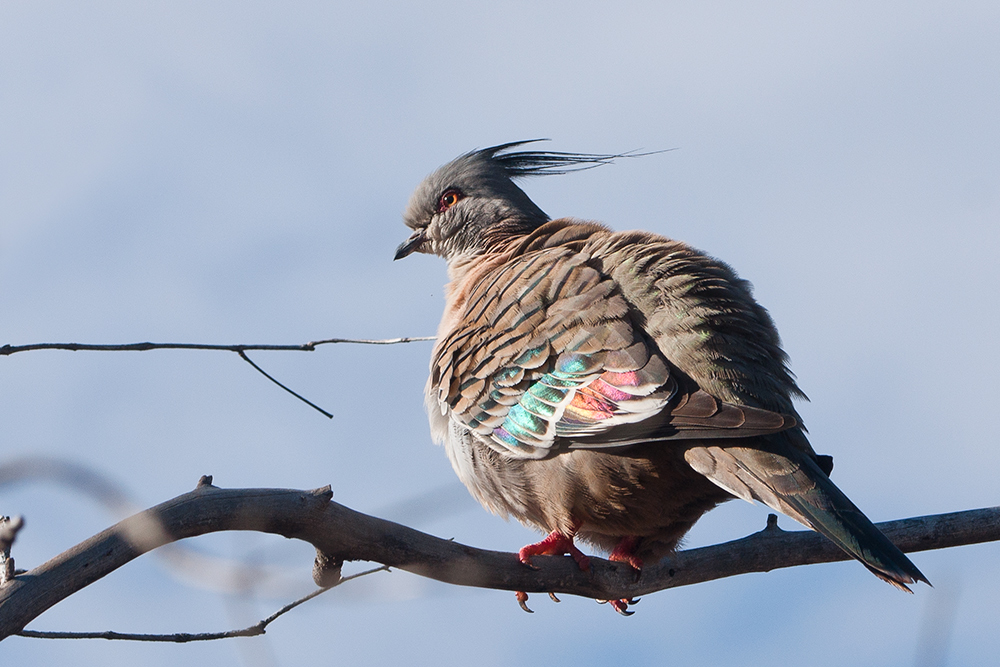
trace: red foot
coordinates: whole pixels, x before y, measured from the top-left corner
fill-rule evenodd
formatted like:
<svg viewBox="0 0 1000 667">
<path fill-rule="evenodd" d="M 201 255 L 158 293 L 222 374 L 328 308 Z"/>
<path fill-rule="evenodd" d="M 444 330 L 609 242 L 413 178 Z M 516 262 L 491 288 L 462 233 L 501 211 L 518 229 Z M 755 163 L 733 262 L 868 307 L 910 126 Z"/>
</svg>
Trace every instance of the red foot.
<svg viewBox="0 0 1000 667">
<path fill-rule="evenodd" d="M 589 557 L 577 548 L 573 542 L 573 534 L 566 535 L 558 531 L 553 531 L 546 538 L 539 542 L 527 545 L 521 548 L 518 555 L 522 563 L 531 566 L 530 557 L 537 555 L 569 555 L 575 560 L 581 570 L 586 571 L 590 568 Z"/>
<path fill-rule="evenodd" d="M 644 562 L 634 552 L 639 540 L 638 536 L 626 536 L 621 539 L 609 556 L 609 561 L 623 562 L 628 564 L 638 571 L 641 571 Z"/>
<path fill-rule="evenodd" d="M 518 556 L 521 562 L 530 567 L 534 568 L 530 561 L 531 557 L 537 555 L 568 555 L 573 558 L 582 571 L 587 571 L 590 567 L 589 557 L 579 550 L 573 542 L 573 537 L 580 524 L 576 524 L 568 535 L 555 530 L 542 541 L 524 546 L 519 551 Z M 527 606 L 528 594 L 522 591 L 516 591 L 516 599 L 523 610 L 529 613 L 534 613 Z M 554 594 L 548 593 L 554 602 L 560 602 Z"/>
</svg>

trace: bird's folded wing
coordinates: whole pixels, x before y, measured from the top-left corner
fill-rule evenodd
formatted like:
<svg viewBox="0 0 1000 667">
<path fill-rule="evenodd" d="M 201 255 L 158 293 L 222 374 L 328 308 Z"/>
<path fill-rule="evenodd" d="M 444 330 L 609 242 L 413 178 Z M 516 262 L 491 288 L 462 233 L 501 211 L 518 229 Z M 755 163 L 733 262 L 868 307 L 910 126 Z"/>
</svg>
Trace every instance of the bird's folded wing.
<svg viewBox="0 0 1000 667">
<path fill-rule="evenodd" d="M 613 280 L 587 263 L 588 257 L 567 247 L 541 249 L 515 258 L 486 274 L 467 292 L 454 325 L 440 338 L 432 360 L 431 386 L 442 409 L 498 451 L 522 458 L 543 458 L 557 448 L 608 448 L 655 440 L 752 436 L 776 432 L 795 425 L 794 418 L 769 411 L 724 403 L 684 380 L 637 323 L 636 316 Z"/>
<path fill-rule="evenodd" d="M 639 423 L 617 426 L 597 436 L 575 440 L 569 448 L 603 448 L 628 445 L 653 441 L 734 438 L 743 438 L 771 434 L 797 426 L 797 420 L 793 416 L 756 408 L 723 402 L 700 389 L 695 389 L 689 393 L 676 392 L 674 399 L 657 414 Z"/>
</svg>

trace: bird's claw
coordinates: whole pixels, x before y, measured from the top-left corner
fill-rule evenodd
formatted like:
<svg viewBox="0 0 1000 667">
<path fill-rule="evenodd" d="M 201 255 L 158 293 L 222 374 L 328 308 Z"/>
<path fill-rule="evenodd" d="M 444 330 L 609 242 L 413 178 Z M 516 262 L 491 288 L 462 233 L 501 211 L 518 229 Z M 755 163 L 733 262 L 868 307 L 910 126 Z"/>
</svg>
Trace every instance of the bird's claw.
<svg viewBox="0 0 1000 667">
<path fill-rule="evenodd" d="M 535 613 L 527 605 L 528 595 L 525 591 L 516 591 L 515 595 L 521 609 L 528 613 Z M 562 601 L 552 592 L 548 592 L 548 595 L 553 602 L 559 603 Z"/>
<path fill-rule="evenodd" d="M 617 600 L 611 600 L 610 603 L 612 607 L 615 611 L 624 616 L 632 616 L 635 612 L 628 610 L 628 605 L 631 600 L 619 599 Z"/>
<path fill-rule="evenodd" d="M 595 600 L 600 604 L 606 604 L 610 603 L 611 607 L 618 613 L 624 616 L 631 616 L 636 612 L 628 610 L 629 605 L 636 605 L 640 600 L 640 598 L 622 598 L 624 599 L 606 600 Z"/>
</svg>

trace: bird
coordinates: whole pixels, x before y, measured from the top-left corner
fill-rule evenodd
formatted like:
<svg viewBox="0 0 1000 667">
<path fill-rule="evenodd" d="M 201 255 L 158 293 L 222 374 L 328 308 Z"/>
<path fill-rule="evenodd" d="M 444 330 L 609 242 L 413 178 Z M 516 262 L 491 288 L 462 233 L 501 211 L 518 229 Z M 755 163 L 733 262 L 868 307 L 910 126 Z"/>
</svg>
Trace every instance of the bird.
<svg viewBox="0 0 1000 667">
<path fill-rule="evenodd" d="M 420 252 L 445 258 L 448 272 L 444 310 L 431 357 L 425 400 L 432 438 L 443 446 L 457 476 L 486 510 L 515 519 L 548 535 L 517 553 L 526 565 L 537 555 L 569 555 L 585 570 L 590 560 L 575 543 L 582 540 L 641 573 L 642 564 L 668 556 L 703 513 L 732 498 L 761 502 L 822 534 L 881 579 L 903 590 L 927 577 L 831 482 L 832 458 L 815 453 L 792 401 L 803 398 L 771 316 L 753 297 L 752 286 L 725 263 L 682 242 L 645 231 L 614 231 L 602 224 L 574 218 L 550 219 L 516 183 L 525 179 L 598 167 L 637 153 L 595 154 L 538 150 L 529 139 L 466 152 L 427 176 L 415 189 L 402 215 L 411 235 L 396 249 L 395 260 Z M 615 610 L 628 616 L 633 599 L 610 600 Z M 527 595 L 519 591 L 516 598 L 527 612 Z"/>
</svg>

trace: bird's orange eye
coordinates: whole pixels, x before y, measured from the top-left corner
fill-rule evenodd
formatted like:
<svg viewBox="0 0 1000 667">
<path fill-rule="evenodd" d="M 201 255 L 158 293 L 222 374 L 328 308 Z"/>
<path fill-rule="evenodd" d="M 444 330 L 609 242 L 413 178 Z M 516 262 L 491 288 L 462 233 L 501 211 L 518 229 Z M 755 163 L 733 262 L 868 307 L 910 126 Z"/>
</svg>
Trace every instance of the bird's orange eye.
<svg viewBox="0 0 1000 667">
<path fill-rule="evenodd" d="M 440 197 L 437 208 L 438 212 L 442 212 L 456 204 L 463 196 L 461 192 L 455 189 L 448 189 Z"/>
</svg>

